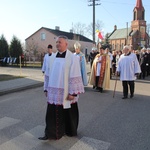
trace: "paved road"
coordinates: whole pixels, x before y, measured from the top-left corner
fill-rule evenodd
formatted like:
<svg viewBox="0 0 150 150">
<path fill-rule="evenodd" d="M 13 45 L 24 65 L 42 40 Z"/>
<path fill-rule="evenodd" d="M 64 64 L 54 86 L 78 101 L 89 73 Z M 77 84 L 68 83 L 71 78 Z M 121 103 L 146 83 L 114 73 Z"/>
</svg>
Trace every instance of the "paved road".
<svg viewBox="0 0 150 150">
<path fill-rule="evenodd" d="M 14 80 L 2 81 L 0 83 L 0 96 L 3 95 L 14 92 L 19 91 L 26 89 L 32 88 L 34 87 L 38 87 L 43 85 L 44 76 L 43 75 L 40 68 L 22 68 L 6 67 L 0 67 L 0 74 L 4 74 L 18 76 L 23 77 L 25 78 L 19 78 Z"/>
<path fill-rule="evenodd" d="M 42 86 L 43 84 L 44 77 L 42 71 L 41 73 L 41 68 L 23 68 L 7 67 L 0 67 L 0 75 L 3 74 L 18 76 L 24 77 L 25 78 L 21 78 L 14 80 L 4 81 L 0 82 L 0 96 L 6 94 L 18 91 L 25 90 L 30 88 Z M 90 69 L 90 63 L 87 63 L 87 71 L 89 75 Z"/>
<path fill-rule="evenodd" d="M 117 86 L 115 95 L 114 99 L 112 96 L 115 83 L 115 80 L 111 80 L 111 85 L 110 90 L 104 91 L 104 93 L 101 93 L 94 91 L 90 85 L 85 88 L 85 93 L 80 95 L 79 105 L 80 117 L 80 121 L 78 131 L 78 136 L 72 138 L 65 136 L 58 141 L 52 141 L 42 142 L 37 139 L 38 137 L 43 135 L 45 123 L 46 100 L 44 96 L 42 87 L 29 89 L 30 90 L 21 91 L 1 96 L 0 97 L 0 150 L 68 150 L 150 150 L 150 116 L 149 118 L 150 110 L 150 94 L 149 90 L 150 88 L 150 84 L 149 80 L 140 80 L 136 82 L 136 88 L 135 97 L 132 99 L 122 100 L 122 88 L 120 80 L 117 82 Z M 35 78 L 30 80 L 36 80 L 38 77 Z"/>
</svg>

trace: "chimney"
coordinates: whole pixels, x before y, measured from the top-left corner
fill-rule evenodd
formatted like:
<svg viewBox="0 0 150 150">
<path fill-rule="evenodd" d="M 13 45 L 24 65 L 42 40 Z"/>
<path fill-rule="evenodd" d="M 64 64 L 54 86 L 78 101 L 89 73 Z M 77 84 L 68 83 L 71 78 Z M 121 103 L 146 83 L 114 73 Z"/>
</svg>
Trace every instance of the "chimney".
<svg viewBox="0 0 150 150">
<path fill-rule="evenodd" d="M 117 30 L 117 26 L 115 24 L 114 29 L 115 30 Z"/>
<path fill-rule="evenodd" d="M 70 29 L 70 33 L 73 33 L 73 29 Z"/>
<path fill-rule="evenodd" d="M 60 27 L 59 26 L 55 26 L 55 30 L 60 30 Z"/>
</svg>

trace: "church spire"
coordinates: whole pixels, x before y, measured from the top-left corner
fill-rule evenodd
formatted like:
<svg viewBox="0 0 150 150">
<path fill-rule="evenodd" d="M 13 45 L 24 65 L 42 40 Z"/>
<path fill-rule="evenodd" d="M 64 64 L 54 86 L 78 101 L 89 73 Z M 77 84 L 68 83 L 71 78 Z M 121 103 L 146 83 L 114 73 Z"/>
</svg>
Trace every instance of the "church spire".
<svg viewBox="0 0 150 150">
<path fill-rule="evenodd" d="M 137 0 L 136 3 L 135 9 L 136 8 L 141 10 L 143 7 L 142 0 Z"/>
<path fill-rule="evenodd" d="M 134 20 L 145 20 L 145 10 L 142 3 L 142 0 L 136 0 L 136 5 L 133 11 L 134 13 Z"/>
<path fill-rule="evenodd" d="M 145 12 L 145 10 L 142 3 L 142 0 L 136 0 L 136 5 L 133 10 L 133 21 L 131 23 L 131 30 L 135 32 L 137 32 L 136 39 L 137 39 L 136 44 L 140 43 L 140 44 L 145 46 L 146 44 L 147 46 L 146 42 L 147 38 L 146 29 Z"/>
</svg>

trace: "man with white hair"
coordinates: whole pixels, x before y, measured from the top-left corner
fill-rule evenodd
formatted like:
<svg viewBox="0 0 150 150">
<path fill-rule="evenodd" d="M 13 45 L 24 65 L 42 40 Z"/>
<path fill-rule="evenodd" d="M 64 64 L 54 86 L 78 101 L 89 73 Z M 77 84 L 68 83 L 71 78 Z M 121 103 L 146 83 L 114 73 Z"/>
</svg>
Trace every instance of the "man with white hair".
<svg viewBox="0 0 150 150">
<path fill-rule="evenodd" d="M 124 46 L 123 51 L 123 53 L 120 58 L 118 62 L 118 65 L 116 71 L 117 71 L 117 75 L 120 75 L 120 80 L 122 81 L 123 91 L 123 98 L 121 99 L 127 99 L 128 97 L 128 86 L 129 84 L 130 92 L 130 97 L 131 99 L 134 95 L 134 91 L 135 85 L 134 81 L 136 78 L 136 77 L 141 71 L 138 60 L 136 59 L 138 58 L 133 56 L 135 55 L 132 55 L 130 51 L 130 47 L 128 46 Z"/>
<path fill-rule="evenodd" d="M 81 51 L 81 44 L 79 42 L 75 42 L 74 46 L 75 50 L 75 53 L 74 54 L 79 57 L 80 64 L 81 74 L 84 87 L 85 86 L 89 85 L 88 84 L 87 76 L 86 61 L 85 56 Z"/>
</svg>

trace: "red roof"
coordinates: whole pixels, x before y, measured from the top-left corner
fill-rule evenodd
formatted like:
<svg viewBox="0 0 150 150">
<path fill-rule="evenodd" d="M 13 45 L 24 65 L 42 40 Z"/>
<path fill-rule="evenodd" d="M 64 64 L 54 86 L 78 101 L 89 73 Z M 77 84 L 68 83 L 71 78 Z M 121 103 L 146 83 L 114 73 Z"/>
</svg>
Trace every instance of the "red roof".
<svg viewBox="0 0 150 150">
<path fill-rule="evenodd" d="M 142 9 L 143 7 L 142 0 L 137 0 L 136 5 L 137 10 L 138 9 Z"/>
</svg>

